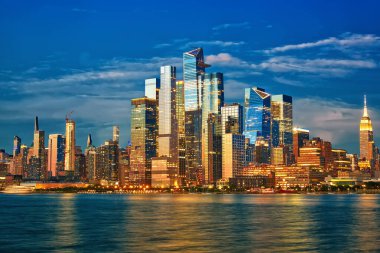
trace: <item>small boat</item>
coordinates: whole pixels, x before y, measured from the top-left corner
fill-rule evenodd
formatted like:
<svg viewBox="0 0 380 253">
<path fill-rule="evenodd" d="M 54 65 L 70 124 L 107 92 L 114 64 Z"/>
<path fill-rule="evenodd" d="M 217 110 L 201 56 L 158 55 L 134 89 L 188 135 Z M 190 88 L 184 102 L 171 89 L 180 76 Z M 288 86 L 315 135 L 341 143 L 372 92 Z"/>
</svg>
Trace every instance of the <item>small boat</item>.
<svg viewBox="0 0 380 253">
<path fill-rule="evenodd" d="M 261 193 L 264 194 L 274 194 L 275 192 L 275 190 L 271 188 L 264 188 L 266 189 L 261 189 Z"/>
</svg>

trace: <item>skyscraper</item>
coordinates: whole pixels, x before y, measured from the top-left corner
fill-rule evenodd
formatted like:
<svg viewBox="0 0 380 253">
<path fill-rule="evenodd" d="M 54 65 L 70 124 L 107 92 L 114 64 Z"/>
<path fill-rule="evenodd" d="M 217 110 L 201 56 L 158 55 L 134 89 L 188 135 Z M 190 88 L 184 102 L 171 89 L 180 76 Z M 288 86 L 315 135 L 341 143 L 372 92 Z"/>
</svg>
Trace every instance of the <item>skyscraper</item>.
<svg viewBox="0 0 380 253">
<path fill-rule="evenodd" d="M 20 153 L 21 145 L 21 138 L 17 136 L 14 136 L 13 143 L 13 157 L 17 157 L 15 156 L 18 155 Z"/>
<path fill-rule="evenodd" d="M 134 184 L 146 184 L 150 185 L 151 181 L 151 161 L 153 157 L 156 157 L 157 129 L 157 118 L 156 114 L 157 110 L 157 102 L 155 99 L 145 98 L 137 98 L 130 101 L 132 106 L 131 111 L 131 158 L 130 182 Z"/>
<path fill-rule="evenodd" d="M 271 122 L 272 129 L 271 134 L 272 146 L 277 147 L 281 145 L 292 147 L 293 143 L 293 137 L 292 133 L 293 127 L 293 117 L 292 98 L 291 96 L 283 95 L 272 95 L 271 98 L 271 116 L 272 124 Z"/>
<path fill-rule="evenodd" d="M 33 172 L 37 179 L 42 179 L 42 180 L 47 178 L 47 161 L 45 153 L 45 132 L 41 130 L 39 130 L 39 126 L 38 117 L 36 117 L 35 120 L 34 136 L 33 147 L 33 157 L 34 155 L 33 164 L 35 166 L 32 166 L 34 172 Z"/>
<path fill-rule="evenodd" d="M 65 164 L 64 169 L 66 173 L 70 173 L 70 174 L 74 173 L 75 169 L 75 150 L 76 152 L 75 143 L 75 121 L 66 117 L 66 126 L 65 145 Z"/>
<path fill-rule="evenodd" d="M 270 112 L 271 101 L 270 94 L 266 93 L 264 89 L 256 87 L 251 88 L 245 88 L 245 95 L 244 108 L 245 112 L 244 117 L 245 117 L 244 128 L 244 135 L 250 139 L 250 143 L 255 144 L 257 136 L 262 136 L 266 141 L 270 142 L 271 120 L 271 110 Z"/>
<path fill-rule="evenodd" d="M 241 133 L 243 133 L 243 107 L 239 104 L 235 103 L 231 105 L 226 105 L 221 108 L 222 138 L 222 179 L 227 180 L 239 174 L 242 170 L 245 165 L 245 136 Z"/>
<path fill-rule="evenodd" d="M 34 156 L 38 158 L 42 158 L 44 149 L 45 149 L 44 145 L 45 133 L 44 131 L 40 130 L 39 129 L 38 117 L 35 117 L 35 122 L 34 135 L 33 148 Z"/>
<path fill-rule="evenodd" d="M 374 145 L 374 141 L 372 123 L 368 113 L 367 105 L 366 100 L 366 96 L 364 96 L 364 104 L 363 115 L 360 122 L 360 159 L 369 161 L 369 167 L 373 167 L 374 151 L 375 147 Z"/>
<path fill-rule="evenodd" d="M 113 136 L 112 140 L 115 142 L 119 143 L 119 140 L 120 130 L 119 126 L 113 126 Z"/>
<path fill-rule="evenodd" d="M 148 79 L 145 79 L 145 96 L 148 98 L 154 99 L 158 100 L 159 96 L 160 84 L 160 79 L 156 78 L 152 78 Z"/>
<path fill-rule="evenodd" d="M 224 103 L 224 92 L 223 73 L 212 73 L 210 74 L 205 74 L 199 76 L 202 88 L 202 168 L 203 166 L 204 183 L 208 184 L 213 173 L 211 171 L 214 166 L 209 163 L 209 155 L 215 153 L 221 153 L 221 145 L 219 146 L 220 150 L 214 150 L 213 147 L 217 148 L 217 146 L 209 145 L 209 141 L 213 142 L 211 138 L 217 134 L 221 135 L 221 130 L 218 134 L 214 131 L 210 132 L 208 128 L 210 121 L 209 115 L 212 114 L 220 115 L 222 107 Z M 215 119 L 211 119 L 211 121 L 217 124 L 218 121 Z M 217 130 L 216 124 L 214 130 Z M 212 159 L 217 163 L 217 160 Z M 210 125 L 214 127 L 214 124 Z M 221 126 L 221 123 L 218 124 Z"/>
<path fill-rule="evenodd" d="M 58 172 L 64 170 L 64 156 L 65 148 L 64 150 L 65 141 L 63 135 L 59 134 L 50 134 L 49 136 L 48 153 L 48 174 L 49 178 L 58 176 Z"/>
<path fill-rule="evenodd" d="M 308 141 L 310 137 L 309 136 L 309 130 L 304 129 L 300 128 L 293 128 L 293 154 L 295 162 L 297 163 L 297 160 L 299 156 L 299 149 L 303 147 L 306 141 Z"/>
<path fill-rule="evenodd" d="M 184 93 L 184 81 L 180 80 L 176 82 L 176 107 L 178 131 L 178 168 L 179 172 L 180 184 L 185 185 L 185 180 L 188 174 L 187 175 L 186 166 L 186 147 L 185 124 L 185 116 Z"/>
<path fill-rule="evenodd" d="M 185 121 L 186 143 L 186 155 L 187 167 L 189 171 L 189 180 L 195 184 L 197 180 L 197 176 L 202 170 L 201 140 L 202 116 L 201 108 L 202 104 L 202 87 L 199 76 L 204 75 L 206 67 L 210 67 L 204 61 L 203 48 L 198 48 L 183 54 L 183 69 L 185 104 Z"/>
<path fill-rule="evenodd" d="M 178 175 L 178 125 L 177 121 L 176 96 L 176 68 L 172 66 L 162 66 L 160 70 L 160 77 L 161 81 L 159 103 L 159 127 L 158 132 L 158 157 L 166 159 L 167 163 L 168 173 L 173 182 Z"/>
<path fill-rule="evenodd" d="M 159 144 L 158 155 L 161 156 L 165 156 L 169 158 L 178 159 L 178 138 L 177 136 L 178 132 L 177 128 L 176 105 L 176 68 L 172 66 L 161 66 L 161 83 L 159 105 L 159 131 L 158 140 Z"/>
</svg>

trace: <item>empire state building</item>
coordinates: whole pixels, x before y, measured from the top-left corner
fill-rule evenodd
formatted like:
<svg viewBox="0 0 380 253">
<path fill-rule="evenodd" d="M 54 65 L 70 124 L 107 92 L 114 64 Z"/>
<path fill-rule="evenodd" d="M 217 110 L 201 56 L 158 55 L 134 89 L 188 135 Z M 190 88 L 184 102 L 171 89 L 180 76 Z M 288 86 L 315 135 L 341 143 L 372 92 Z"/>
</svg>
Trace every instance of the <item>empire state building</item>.
<svg viewBox="0 0 380 253">
<path fill-rule="evenodd" d="M 370 118 L 368 114 L 368 112 L 366 100 L 366 96 L 364 96 L 364 106 L 363 115 L 360 122 L 360 159 L 365 160 L 367 160 L 370 164 L 373 162 L 374 156 L 374 143 L 373 132 L 372 123 Z"/>
</svg>

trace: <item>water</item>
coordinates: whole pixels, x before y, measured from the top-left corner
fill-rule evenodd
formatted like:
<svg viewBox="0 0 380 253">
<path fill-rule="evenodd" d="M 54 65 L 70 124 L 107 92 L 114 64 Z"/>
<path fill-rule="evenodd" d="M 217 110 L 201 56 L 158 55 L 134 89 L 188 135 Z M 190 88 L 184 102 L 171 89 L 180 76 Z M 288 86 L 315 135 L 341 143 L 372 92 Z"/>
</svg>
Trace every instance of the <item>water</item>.
<svg viewBox="0 0 380 253">
<path fill-rule="evenodd" d="M 318 252 L 335 252 L 380 251 L 380 195 L 198 195 L 194 194 L 184 195 L 106 195 L 53 194 L 10 195 L 2 194 L 0 198 L 0 252 L 158 252 L 162 251 L 201 252 Z"/>
</svg>

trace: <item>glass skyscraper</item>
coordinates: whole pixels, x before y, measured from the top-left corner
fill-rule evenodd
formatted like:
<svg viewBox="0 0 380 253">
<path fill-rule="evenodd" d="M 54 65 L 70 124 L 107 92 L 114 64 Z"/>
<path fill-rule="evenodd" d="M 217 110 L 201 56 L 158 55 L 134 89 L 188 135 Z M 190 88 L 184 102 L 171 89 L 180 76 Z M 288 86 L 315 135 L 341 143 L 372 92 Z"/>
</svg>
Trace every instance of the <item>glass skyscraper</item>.
<svg viewBox="0 0 380 253">
<path fill-rule="evenodd" d="M 202 112 L 201 113 L 202 99 L 202 85 L 199 77 L 205 73 L 205 68 L 210 66 L 204 63 L 203 48 L 198 48 L 183 54 L 183 76 L 184 80 L 185 116 L 186 150 L 186 157 L 189 180 L 193 183 L 199 182 L 199 175 L 202 171 L 201 146 Z"/>
<path fill-rule="evenodd" d="M 179 172 L 180 184 L 184 185 L 185 184 L 185 180 L 188 175 L 186 173 L 186 150 L 185 127 L 185 116 L 184 93 L 184 84 L 183 80 L 180 80 L 176 82 L 176 113 L 178 129 L 178 166 Z"/>
<path fill-rule="evenodd" d="M 281 145 L 286 145 L 291 148 L 293 141 L 292 133 L 293 127 L 293 116 L 292 97 L 285 95 L 272 95 L 271 98 L 271 106 L 272 134 L 271 138 L 273 147 L 277 147 Z"/>
<path fill-rule="evenodd" d="M 149 185 L 151 182 L 151 161 L 153 157 L 156 157 L 157 130 L 157 119 L 156 115 L 157 109 L 156 99 L 144 98 L 131 99 L 131 140 L 132 148 L 131 146 L 130 180 L 132 184 L 145 184 Z"/>
<path fill-rule="evenodd" d="M 256 87 L 251 88 L 245 88 L 245 99 L 244 103 L 245 117 L 244 133 L 245 137 L 250 139 L 250 143 L 254 144 L 258 136 L 262 136 L 265 140 L 270 141 L 271 123 L 271 113 L 270 109 L 271 103 L 271 98 L 270 94 L 266 93 L 264 89 Z"/>
<path fill-rule="evenodd" d="M 210 120 L 213 122 L 210 126 L 216 129 L 217 121 L 216 119 L 209 118 L 210 114 L 220 115 L 221 111 L 221 107 L 224 103 L 224 92 L 223 73 L 212 73 L 210 74 L 206 74 L 199 76 L 200 81 L 203 88 L 202 91 L 202 165 L 204 178 L 203 179 L 206 184 L 210 182 L 210 177 L 213 173 L 212 171 L 213 165 L 209 163 L 209 155 L 215 153 L 221 153 L 221 147 L 216 146 L 214 145 L 218 142 L 212 138 L 218 138 L 214 135 L 218 134 L 214 131 L 209 131 L 208 127 L 209 127 Z M 215 143 L 211 146 L 209 142 Z M 217 162 L 217 158 L 213 160 Z"/>
</svg>

